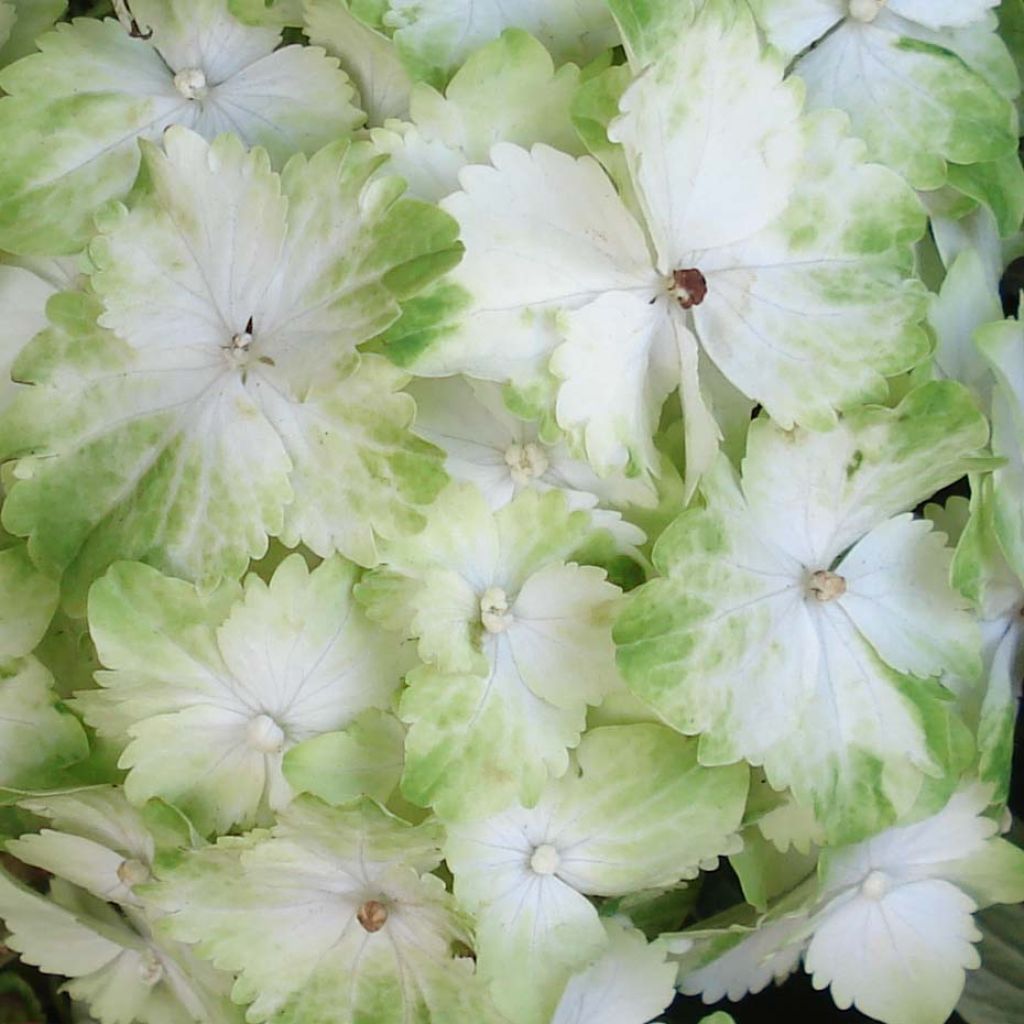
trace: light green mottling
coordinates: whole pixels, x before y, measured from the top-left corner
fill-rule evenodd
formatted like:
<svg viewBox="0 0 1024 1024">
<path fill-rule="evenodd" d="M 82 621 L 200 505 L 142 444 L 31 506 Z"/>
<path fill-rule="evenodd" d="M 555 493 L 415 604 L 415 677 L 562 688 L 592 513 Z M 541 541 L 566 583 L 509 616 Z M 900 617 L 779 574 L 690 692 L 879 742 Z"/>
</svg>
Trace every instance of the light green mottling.
<svg viewBox="0 0 1024 1024">
<path fill-rule="evenodd" d="M 88 753 L 88 743 L 79 721 L 57 702 L 49 672 L 35 658 L 4 658 L 0 663 L 0 786 L 18 789 L 40 789 L 53 784 L 55 772 L 85 758 Z"/>
<path fill-rule="evenodd" d="M 269 533 L 293 546 L 301 541 L 322 556 L 339 549 L 364 564 L 377 561 L 376 540 L 423 526 L 421 510 L 444 484 L 440 453 L 408 432 L 415 404 L 400 391 L 406 377 L 379 356 L 358 357 L 353 350 L 399 317 L 399 300 L 414 294 L 458 257 L 453 245 L 454 224 L 436 209 L 401 197 L 396 179 L 369 180 L 380 160 L 367 144 L 336 143 L 309 160 L 296 156 L 279 179 L 261 150 L 249 152 L 227 135 L 211 145 L 180 127 L 167 134 L 167 154 L 147 149 L 147 189 L 133 209 L 110 216 L 91 250 L 95 296 L 64 294 L 49 305 L 53 324 L 20 355 L 17 376 L 37 386 L 23 390 L 4 418 L 4 455 L 22 458 L 20 476 L 3 511 L 7 528 L 30 537 L 30 553 L 47 572 L 69 571 L 69 602 L 78 606 L 89 583 L 115 558 L 140 558 L 171 572 L 210 583 L 242 574 L 249 559 L 264 554 Z M 255 338 L 239 351 L 234 340 L 252 319 Z"/>
<path fill-rule="evenodd" d="M 671 885 L 698 874 L 698 865 L 715 863 L 718 856 L 739 851 L 737 834 L 748 787 L 748 771 L 742 764 L 709 770 L 698 765 L 696 745 L 658 724 L 598 728 L 585 736 L 576 753 L 576 770 L 548 784 L 535 807 L 512 806 L 498 814 L 451 826 L 444 852 L 455 879 L 455 895 L 478 916 L 478 968 L 491 983 L 497 1005 L 513 1019 L 531 1024 L 550 1020 L 551 1010 L 568 973 L 596 957 L 607 941 L 596 910 L 586 896 L 621 896 L 640 889 Z M 518 982 L 525 976 L 535 981 L 528 989 Z"/>
<path fill-rule="evenodd" d="M 149 894 L 167 912 L 160 929 L 196 946 L 197 953 L 240 975 L 232 993 L 238 1002 L 251 1003 L 246 1019 L 255 1023 L 272 1020 L 277 1024 L 319 1024 L 340 1019 L 378 1024 L 448 1024 L 455 1021 L 493 1022 L 495 1017 L 470 961 L 456 951 L 474 942 L 464 919 L 440 880 L 427 874 L 440 860 L 437 829 L 431 824 L 412 828 L 367 801 L 338 810 L 304 796 L 284 811 L 273 831 L 252 833 L 247 839 L 221 839 L 217 845 L 183 858 Z M 371 898 L 387 907 L 387 918 L 378 931 L 368 932 L 357 920 L 358 909 Z"/>
<path fill-rule="evenodd" d="M 602 0 L 435 0 L 389 0 L 383 22 L 392 31 L 400 53 L 414 76 L 436 86 L 442 86 L 475 48 L 499 36 L 507 28 L 525 29 L 541 41 L 559 63 L 569 60 L 585 62 L 619 41 L 613 24 Z"/>
<path fill-rule="evenodd" d="M 0 246 L 12 251 L 45 255 L 77 252 L 93 232 L 93 214 L 106 201 L 126 195 L 139 169 L 139 139 L 157 141 L 168 126 L 181 123 L 210 138 L 227 129 L 239 132 L 247 143 L 266 146 L 279 166 L 295 151 L 313 152 L 335 138 L 350 134 L 364 118 L 352 104 L 353 90 L 346 75 L 320 49 L 295 46 L 277 50 L 279 31 L 245 26 L 229 15 L 226 0 L 204 0 L 204 4 L 137 5 L 136 13 L 153 31 L 152 39 L 131 38 L 116 20 L 77 19 L 40 38 L 41 51 L 0 71 L 0 85 L 8 95 L 0 105 L 0 146 L 6 155 L 0 173 Z M 191 68 L 202 69 L 212 87 L 200 97 L 186 97 L 173 83 L 175 72 Z"/>
<path fill-rule="evenodd" d="M 900 172 L 917 188 L 935 189 L 945 182 L 947 162 L 966 164 L 995 160 L 1017 150 L 1017 128 L 1015 106 L 951 50 L 904 34 L 911 24 L 894 17 L 891 24 L 883 19 L 877 24 L 863 25 L 848 21 L 797 63 L 796 72 L 808 85 L 808 102 L 812 109 L 838 107 L 850 114 L 854 131 L 866 140 L 870 155 Z M 862 68 L 869 67 L 873 89 L 864 89 Z"/>
<path fill-rule="evenodd" d="M 119 563 L 90 591 L 90 626 L 104 670 L 96 676 L 101 690 L 79 692 L 76 703 L 88 722 L 104 734 L 128 741 L 119 765 L 128 770 L 125 791 L 137 804 L 157 795 L 180 806 L 203 834 L 270 821 L 270 812 L 286 805 L 292 794 L 281 769 L 285 751 L 307 739 L 344 728 L 369 707 L 385 708 L 399 685 L 406 658 L 393 637 L 369 622 L 351 599 L 356 567 L 335 556 L 310 572 L 299 554 L 282 561 L 268 585 L 251 573 L 241 589 L 230 583 L 209 595 L 141 564 Z"/>
<path fill-rule="evenodd" d="M 633 691 L 685 734 L 701 733 L 701 761 L 718 765 L 742 757 L 764 766 L 773 787 L 791 787 L 799 801 L 811 805 L 830 835 L 860 837 L 890 822 L 913 805 L 925 775 L 941 777 L 959 763 L 961 726 L 952 719 L 940 687 L 914 679 L 954 671 L 975 679 L 980 671 L 979 637 L 963 601 L 945 582 L 951 555 L 927 524 L 891 517 L 960 475 L 985 438 L 986 426 L 960 385 L 936 382 L 914 391 L 897 410 L 867 409 L 851 415 L 830 433 L 786 432 L 762 417 L 752 425 L 741 486 L 722 460 L 704 485 L 708 508 L 687 511 L 661 536 L 653 556 L 662 576 L 633 592 L 615 628 L 620 667 Z M 812 572 L 831 570 L 845 581 L 845 591 L 822 603 L 811 592 Z"/>
</svg>

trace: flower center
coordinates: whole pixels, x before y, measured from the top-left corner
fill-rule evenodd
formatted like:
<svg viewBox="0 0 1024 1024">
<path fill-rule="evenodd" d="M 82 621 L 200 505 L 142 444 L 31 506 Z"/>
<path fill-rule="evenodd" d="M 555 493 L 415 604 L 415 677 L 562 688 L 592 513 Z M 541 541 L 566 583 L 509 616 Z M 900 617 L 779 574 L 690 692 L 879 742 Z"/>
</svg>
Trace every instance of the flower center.
<svg viewBox="0 0 1024 1024">
<path fill-rule="evenodd" d="M 140 959 L 139 966 L 139 975 L 143 983 L 151 987 L 155 985 L 163 978 L 164 970 L 162 965 L 152 950 L 147 950 Z"/>
<path fill-rule="evenodd" d="M 846 591 L 847 587 L 845 579 L 841 576 L 826 570 L 818 570 L 811 575 L 808 586 L 808 590 L 819 602 L 829 602 L 842 596 Z"/>
<path fill-rule="evenodd" d="M 194 100 L 199 99 L 206 95 L 208 86 L 206 77 L 202 69 L 195 67 L 184 69 L 176 73 L 173 78 L 173 83 L 178 92 L 187 100 Z"/>
<path fill-rule="evenodd" d="M 556 872 L 560 864 L 561 858 L 556 848 L 549 844 L 542 844 L 535 848 L 530 859 L 530 867 L 538 875 L 550 876 Z"/>
<path fill-rule="evenodd" d="M 704 300 L 708 291 L 706 278 L 698 268 L 676 269 L 672 276 L 670 290 L 683 309 L 688 309 L 701 304 Z"/>
<path fill-rule="evenodd" d="M 526 485 L 532 480 L 541 477 L 548 469 L 549 461 L 542 447 L 533 441 L 525 444 L 513 443 L 506 450 L 504 457 L 512 478 L 517 484 Z"/>
<path fill-rule="evenodd" d="M 877 901 L 882 899 L 888 893 L 890 886 L 890 878 L 885 872 L 873 869 L 863 881 L 860 888 L 861 893 L 865 898 Z"/>
<path fill-rule="evenodd" d="M 144 883 L 151 878 L 148 866 L 136 859 L 124 859 L 117 869 L 117 877 L 122 884 L 129 888 Z"/>
<path fill-rule="evenodd" d="M 885 4 L 887 0 L 850 0 L 849 5 L 849 14 L 853 19 L 865 23 L 871 23 L 876 19 L 882 8 Z"/>
<path fill-rule="evenodd" d="M 509 605 L 506 593 L 501 587 L 490 587 L 483 594 L 480 601 L 481 621 L 485 629 L 492 634 L 502 633 L 511 625 L 512 617 L 509 611 Z"/>
<path fill-rule="evenodd" d="M 285 740 L 284 732 L 273 718 L 266 714 L 262 714 L 250 720 L 247 727 L 246 736 L 249 746 L 260 753 L 279 753 L 283 747 Z"/>
<path fill-rule="evenodd" d="M 375 933 L 381 930 L 388 920 L 388 909 L 383 903 L 371 899 L 363 903 L 358 910 L 356 916 L 360 925 L 369 933 Z"/>
</svg>

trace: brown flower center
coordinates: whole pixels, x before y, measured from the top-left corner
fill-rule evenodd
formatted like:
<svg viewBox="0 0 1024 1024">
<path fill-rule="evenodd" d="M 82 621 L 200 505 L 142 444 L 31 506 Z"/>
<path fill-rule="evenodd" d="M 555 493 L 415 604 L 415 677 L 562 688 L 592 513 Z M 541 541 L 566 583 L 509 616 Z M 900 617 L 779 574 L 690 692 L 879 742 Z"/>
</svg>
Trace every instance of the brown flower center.
<svg viewBox="0 0 1024 1024">
<path fill-rule="evenodd" d="M 707 280 L 698 268 L 675 269 L 672 276 L 673 282 L 673 293 L 682 308 L 689 309 L 702 303 L 707 293 Z"/>
<path fill-rule="evenodd" d="M 367 932 L 372 933 L 380 931 L 388 921 L 388 911 L 385 905 L 378 901 L 370 899 L 366 901 L 359 909 L 356 916 L 359 923 Z"/>
<path fill-rule="evenodd" d="M 846 592 L 847 587 L 845 579 L 841 576 L 826 570 L 818 570 L 811 575 L 809 583 L 809 590 L 819 602 L 828 602 L 840 597 Z"/>
</svg>

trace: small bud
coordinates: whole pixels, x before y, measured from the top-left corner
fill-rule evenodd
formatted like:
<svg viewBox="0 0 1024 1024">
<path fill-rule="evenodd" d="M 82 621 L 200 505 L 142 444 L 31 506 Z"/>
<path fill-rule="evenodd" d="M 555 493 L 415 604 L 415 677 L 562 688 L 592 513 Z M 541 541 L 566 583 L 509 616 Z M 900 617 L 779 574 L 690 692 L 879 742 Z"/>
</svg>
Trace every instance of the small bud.
<svg viewBox="0 0 1024 1024">
<path fill-rule="evenodd" d="M 181 70 L 174 75 L 173 83 L 178 92 L 186 99 L 191 100 L 201 98 L 207 92 L 207 79 L 202 69 L 193 67 Z"/>
<path fill-rule="evenodd" d="M 513 480 L 520 485 L 527 485 L 534 479 L 541 477 L 547 470 L 549 466 L 549 461 L 542 446 L 534 442 L 529 442 L 525 444 L 514 443 L 509 446 L 505 453 L 505 461 L 508 466 Z"/>
<path fill-rule="evenodd" d="M 497 634 L 507 630 L 512 620 L 509 610 L 508 598 L 504 590 L 498 587 L 490 587 L 484 593 L 480 601 L 481 621 L 485 629 L 492 634 Z"/>
<path fill-rule="evenodd" d="M 860 888 L 861 893 L 865 898 L 876 901 L 882 899 L 888 892 L 890 888 L 890 878 L 885 872 L 878 870 L 873 870 L 864 880 Z"/>
<path fill-rule="evenodd" d="M 376 900 L 367 900 L 360 907 L 356 915 L 358 921 L 366 932 L 375 933 L 381 930 L 388 920 L 388 910 L 384 904 Z"/>
<path fill-rule="evenodd" d="M 117 877 L 122 884 L 129 888 L 149 881 L 151 875 L 148 866 L 139 860 L 131 858 L 122 861 L 117 870 Z"/>
<path fill-rule="evenodd" d="M 877 18 L 880 11 L 885 4 L 886 0 L 850 0 L 849 7 L 849 14 L 853 19 L 865 23 L 871 23 Z"/>
<path fill-rule="evenodd" d="M 561 861 L 560 855 L 555 847 L 549 844 L 542 844 L 534 849 L 530 862 L 531 869 L 538 875 L 553 875 L 557 870 Z"/>
<path fill-rule="evenodd" d="M 153 950 L 147 949 L 141 956 L 138 969 L 141 980 L 150 987 L 154 986 L 164 977 L 164 969 Z"/>
<path fill-rule="evenodd" d="M 846 582 L 843 577 L 829 571 L 819 570 L 811 575 L 808 589 L 819 602 L 828 602 L 843 596 L 847 590 Z"/>
</svg>

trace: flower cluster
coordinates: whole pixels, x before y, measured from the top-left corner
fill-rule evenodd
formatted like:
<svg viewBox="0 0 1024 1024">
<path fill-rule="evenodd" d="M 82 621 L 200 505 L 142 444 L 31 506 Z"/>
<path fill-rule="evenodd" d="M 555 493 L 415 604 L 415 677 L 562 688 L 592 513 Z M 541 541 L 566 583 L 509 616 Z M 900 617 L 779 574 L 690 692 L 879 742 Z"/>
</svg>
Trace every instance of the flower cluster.
<svg viewBox="0 0 1024 1024">
<path fill-rule="evenodd" d="M 70 18 L 60 0 L 0 0 L 0 843 L 0 913 L 10 950 L 52 975 L 98 1024 L 647 1024 L 682 994 L 735 1001 L 803 967 L 837 1002 L 890 1024 L 945 1024 L 979 959 L 980 909 L 1024 900 L 1024 853 L 1005 838 L 1014 726 L 1024 664 L 1024 328 L 1000 306 L 999 278 L 1024 248 L 1024 174 L 1018 154 L 1024 2 L 991 0 L 119 0 Z"/>
</svg>

